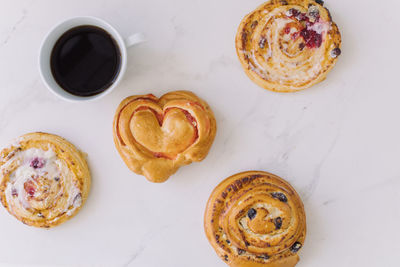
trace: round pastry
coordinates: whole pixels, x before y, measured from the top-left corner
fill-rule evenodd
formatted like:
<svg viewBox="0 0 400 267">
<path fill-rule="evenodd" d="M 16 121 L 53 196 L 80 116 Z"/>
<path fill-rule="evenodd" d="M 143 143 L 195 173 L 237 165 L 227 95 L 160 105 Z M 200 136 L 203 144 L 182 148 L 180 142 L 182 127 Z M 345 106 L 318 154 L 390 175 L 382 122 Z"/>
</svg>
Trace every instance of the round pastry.
<svg viewBox="0 0 400 267">
<path fill-rule="evenodd" d="M 290 184 L 275 175 L 259 171 L 248 171 L 231 176 L 219 184 L 214 190 L 209 198 L 205 214 L 205 231 L 208 239 L 220 258 L 232 267 L 294 267 L 299 259 L 297 253 L 304 243 L 306 232 L 306 219 L 303 204 L 299 196 Z"/>
<path fill-rule="evenodd" d="M 119 153 L 126 164 L 133 172 L 145 176 L 150 182 L 164 182 L 182 166 L 194 162 L 204 160 L 213 142 L 216 132 L 216 122 L 213 114 L 207 103 L 189 91 L 176 91 L 167 93 L 159 99 L 152 94 L 131 96 L 123 100 L 119 106 L 114 117 L 113 130 L 114 142 Z"/>
<path fill-rule="evenodd" d="M 257 84 L 266 89 L 279 92 L 292 92 L 308 88 L 324 80 L 328 72 L 332 69 L 341 53 L 341 36 L 337 26 L 332 20 L 330 13 L 323 5 L 323 0 L 272 0 L 265 3 L 244 18 L 239 27 L 236 38 L 236 50 L 241 63 L 247 75 Z"/>
<path fill-rule="evenodd" d="M 25 224 L 32 226 L 48 228 L 56 226 L 71 218 L 78 212 L 87 198 L 91 183 L 89 170 L 84 155 L 65 139 L 55 135 L 44 133 L 29 133 L 20 137 L 0 152 L 0 195 L 3 206 L 14 216 Z"/>
</svg>

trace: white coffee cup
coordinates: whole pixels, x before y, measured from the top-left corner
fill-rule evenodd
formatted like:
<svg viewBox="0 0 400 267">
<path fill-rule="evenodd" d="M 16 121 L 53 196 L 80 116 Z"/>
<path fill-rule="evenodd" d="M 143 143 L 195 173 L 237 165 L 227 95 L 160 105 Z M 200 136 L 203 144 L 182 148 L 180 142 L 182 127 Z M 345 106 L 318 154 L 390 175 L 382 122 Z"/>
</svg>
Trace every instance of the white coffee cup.
<svg viewBox="0 0 400 267">
<path fill-rule="evenodd" d="M 121 36 L 117 30 L 109 24 L 103 20 L 95 17 L 75 17 L 62 22 L 56 26 L 48 33 L 43 42 L 40 49 L 39 60 L 39 64 L 40 74 L 44 82 L 49 90 L 62 99 L 75 102 L 80 101 L 88 101 L 98 99 L 110 93 L 119 83 L 122 79 L 126 70 L 127 64 L 127 47 L 129 47 L 144 41 L 144 35 L 141 33 L 134 34 L 125 39 L 121 37 Z M 58 84 L 54 78 L 51 70 L 50 61 L 52 50 L 57 41 L 64 33 L 73 28 L 84 25 L 92 25 L 101 28 L 111 35 L 118 45 L 121 57 L 120 68 L 118 75 L 111 86 L 101 93 L 91 96 L 84 97 L 74 95 L 66 91 Z"/>
</svg>

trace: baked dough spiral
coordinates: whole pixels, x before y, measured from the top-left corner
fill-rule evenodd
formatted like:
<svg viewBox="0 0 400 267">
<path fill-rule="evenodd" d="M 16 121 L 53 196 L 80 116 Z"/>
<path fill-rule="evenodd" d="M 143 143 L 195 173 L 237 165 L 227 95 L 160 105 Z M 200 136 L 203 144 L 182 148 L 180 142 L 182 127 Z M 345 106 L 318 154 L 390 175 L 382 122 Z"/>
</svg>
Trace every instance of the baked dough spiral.
<svg viewBox="0 0 400 267">
<path fill-rule="evenodd" d="M 205 230 L 207 237 L 219 256 L 230 266 L 237 267 L 294 267 L 299 259 L 297 253 L 304 243 L 306 231 L 306 220 L 304 208 L 301 200 L 297 193 L 287 182 L 272 174 L 259 171 L 248 171 L 231 176 L 219 184 L 214 190 L 209 198 L 205 214 Z"/>
<path fill-rule="evenodd" d="M 70 143 L 61 137 L 45 133 L 29 133 L 20 137 L 0 152 L 0 192 L 1 202 L 8 212 L 24 223 L 31 226 L 48 228 L 59 225 L 75 215 L 80 209 L 87 198 L 89 192 L 91 180 L 89 170 L 84 155 Z"/>
<path fill-rule="evenodd" d="M 241 63 L 247 75 L 257 84 L 266 89 L 279 92 L 292 92 L 308 88 L 324 80 L 328 72 L 332 69 L 341 53 L 341 36 L 337 26 L 333 21 L 328 10 L 323 7 L 323 2 L 319 0 L 272 0 L 265 3 L 244 18 L 239 27 L 236 38 L 236 50 Z"/>
<path fill-rule="evenodd" d="M 167 93 L 159 99 L 152 94 L 131 96 L 123 100 L 119 106 L 114 117 L 113 130 L 114 142 L 119 153 L 126 164 L 133 172 L 145 176 L 150 182 L 164 182 L 182 166 L 205 158 L 213 142 L 216 132 L 216 122 L 213 114 L 207 103 L 189 91 L 176 91 Z"/>
</svg>

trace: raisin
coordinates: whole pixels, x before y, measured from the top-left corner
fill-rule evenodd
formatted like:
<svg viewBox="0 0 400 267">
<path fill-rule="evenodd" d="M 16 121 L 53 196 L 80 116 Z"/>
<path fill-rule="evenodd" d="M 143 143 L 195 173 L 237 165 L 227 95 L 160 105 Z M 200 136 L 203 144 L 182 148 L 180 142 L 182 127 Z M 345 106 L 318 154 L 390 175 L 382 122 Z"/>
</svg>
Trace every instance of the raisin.
<svg viewBox="0 0 400 267">
<path fill-rule="evenodd" d="M 246 251 L 242 249 L 239 248 L 237 249 L 238 255 L 243 255 Z"/>
<path fill-rule="evenodd" d="M 274 223 L 277 231 L 278 230 L 281 229 L 282 225 L 282 218 L 280 217 L 278 217 L 274 219 Z"/>
<path fill-rule="evenodd" d="M 335 58 L 339 56 L 340 54 L 341 56 L 341 50 L 340 48 L 336 48 L 332 50 L 331 53 L 331 57 Z"/>
<path fill-rule="evenodd" d="M 295 242 L 290 249 L 293 253 L 295 253 L 299 251 L 301 249 L 302 245 L 300 242 Z"/>
<path fill-rule="evenodd" d="M 265 47 L 266 42 L 266 38 L 261 38 L 259 42 L 259 47 L 262 49 L 266 48 Z"/>
<path fill-rule="evenodd" d="M 257 211 L 253 208 L 251 208 L 248 212 L 247 214 L 250 220 L 254 219 L 256 217 L 257 213 Z"/>
<path fill-rule="evenodd" d="M 274 192 L 270 194 L 272 195 L 271 196 L 276 199 L 277 199 L 282 202 L 286 203 L 288 201 L 286 196 L 284 196 L 286 195 L 280 192 Z"/>
<path fill-rule="evenodd" d="M 259 255 L 255 257 L 257 258 L 267 260 L 269 259 L 269 256 L 266 254 L 262 254 L 264 255 Z"/>
</svg>

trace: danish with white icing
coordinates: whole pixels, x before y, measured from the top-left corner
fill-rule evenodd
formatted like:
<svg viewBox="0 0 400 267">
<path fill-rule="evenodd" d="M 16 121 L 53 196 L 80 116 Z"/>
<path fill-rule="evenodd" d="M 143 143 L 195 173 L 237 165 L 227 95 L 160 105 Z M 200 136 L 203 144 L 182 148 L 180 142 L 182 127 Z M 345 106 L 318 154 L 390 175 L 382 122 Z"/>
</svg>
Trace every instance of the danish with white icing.
<svg viewBox="0 0 400 267">
<path fill-rule="evenodd" d="M 292 92 L 308 88 L 324 80 L 328 72 L 332 69 L 341 53 L 341 36 L 337 25 L 333 22 L 329 10 L 323 7 L 323 1 L 305 0 L 272 0 L 263 4 L 244 18 L 239 27 L 236 38 L 236 50 L 241 63 L 247 75 L 257 84 L 266 89 L 279 92 Z"/>
<path fill-rule="evenodd" d="M 72 217 L 78 212 L 88 195 L 91 180 L 89 170 L 84 155 L 65 139 L 55 135 L 44 133 L 31 133 L 22 136 L 0 152 L 0 195 L 2 204 L 11 214 L 24 223 L 31 226 L 48 228 L 58 225 Z"/>
</svg>

